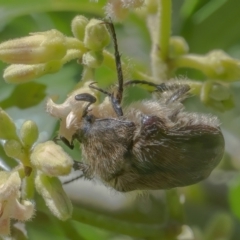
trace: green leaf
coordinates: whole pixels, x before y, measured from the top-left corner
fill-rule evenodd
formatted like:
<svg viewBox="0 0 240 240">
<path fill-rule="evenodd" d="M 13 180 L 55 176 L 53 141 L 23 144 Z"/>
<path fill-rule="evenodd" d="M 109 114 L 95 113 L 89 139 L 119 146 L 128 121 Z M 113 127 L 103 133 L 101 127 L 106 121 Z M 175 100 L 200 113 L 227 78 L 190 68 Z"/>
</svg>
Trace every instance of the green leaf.
<svg viewBox="0 0 240 240">
<path fill-rule="evenodd" d="M 211 49 L 223 48 L 225 50 L 239 43 L 240 34 L 239 27 L 240 16 L 239 11 L 240 5 L 240 1 L 232 0 L 216 0 L 212 1 L 207 1 L 206 4 L 196 11 L 188 18 L 186 20 L 183 26 L 182 34 L 186 39 L 189 44 L 191 52 L 203 53 L 207 52 Z M 225 21 L 221 21 L 221 19 L 225 19 Z"/>
<path fill-rule="evenodd" d="M 85 12 L 102 16 L 103 12 L 102 7 L 106 4 L 106 0 L 102 1 L 94 2 L 94 3 L 89 0 L 70 0 L 72 1 L 66 0 L 51 0 L 53 1 L 45 0 L 40 1 L 36 0 L 12 0 L 10 1 L 0 0 L 0 12 L 1 10 L 0 19 L 0 23 L 4 22 L 9 21 L 14 18 L 24 15 L 31 14 L 39 12 L 62 11 L 66 11 Z"/>
<path fill-rule="evenodd" d="M 10 94 L 7 98 L 0 102 L 0 106 L 5 109 L 14 106 L 16 106 L 22 109 L 28 108 L 34 106 L 38 104 L 45 98 L 46 94 L 45 89 L 46 91 L 46 85 L 40 83 L 34 82 L 31 82 L 19 85 L 16 86 L 11 95 Z"/>
<path fill-rule="evenodd" d="M 205 231 L 205 235 L 204 239 L 206 240 L 221 239 L 230 240 L 233 230 L 233 221 L 230 214 L 228 213 L 222 212 L 218 212 L 208 221 L 207 226 Z"/>
<path fill-rule="evenodd" d="M 182 10 L 182 14 L 186 17 L 190 16 L 189 17 L 193 14 L 195 14 L 194 19 L 195 17 L 195 21 L 200 22 L 204 20 L 204 19 L 208 17 L 212 14 L 226 2 L 228 0 L 214 0 L 210 1 L 206 0 L 187 0 L 186 2 L 185 0 Z"/>
<path fill-rule="evenodd" d="M 229 196 L 228 194 L 230 206 L 232 210 L 232 211 L 238 218 L 240 220 L 240 188 L 240 174 L 235 180 L 231 182 L 230 188 L 229 191 Z"/>
<path fill-rule="evenodd" d="M 185 0 L 182 6 L 181 13 L 181 15 L 185 17 L 186 18 L 191 17 L 191 15 L 195 13 L 200 8 L 205 5 L 208 0 Z"/>
</svg>

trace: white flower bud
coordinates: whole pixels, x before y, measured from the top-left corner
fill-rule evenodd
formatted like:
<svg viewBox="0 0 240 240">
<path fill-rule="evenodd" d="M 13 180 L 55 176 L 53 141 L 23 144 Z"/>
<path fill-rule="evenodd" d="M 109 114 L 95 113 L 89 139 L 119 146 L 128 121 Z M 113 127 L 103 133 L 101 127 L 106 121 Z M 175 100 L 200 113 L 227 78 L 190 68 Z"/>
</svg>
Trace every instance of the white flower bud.
<svg viewBox="0 0 240 240">
<path fill-rule="evenodd" d="M 20 135 L 22 142 L 23 143 L 25 147 L 30 148 L 35 142 L 38 138 L 38 128 L 35 122 L 28 120 L 29 121 L 25 121 L 21 127 L 20 131 Z"/>
<path fill-rule="evenodd" d="M 72 19 L 71 27 L 74 37 L 82 41 L 84 39 L 85 29 L 85 28 L 89 21 L 87 18 L 81 15 L 74 17 L 73 21 Z"/>
<path fill-rule="evenodd" d="M 62 33 L 54 29 L 49 31 L 43 32 L 33 33 L 29 36 L 12 40 L 7 41 L 0 44 L 0 59 L 5 62 L 9 63 L 18 64 L 34 64 L 43 63 L 55 60 L 61 59 L 65 55 L 67 50 L 65 42 L 65 37 Z"/>
<path fill-rule="evenodd" d="M 170 57 L 174 58 L 181 55 L 188 53 L 189 49 L 189 47 L 185 39 L 179 36 L 174 36 L 170 38 L 170 43 L 168 44 L 170 44 L 169 48 L 170 46 L 170 52 L 169 50 Z"/>
<path fill-rule="evenodd" d="M 58 71 L 60 70 L 62 66 L 62 62 L 60 61 L 52 61 L 47 63 L 31 65 L 17 64 L 13 64 L 7 67 L 4 71 L 3 77 L 7 83 L 23 83 L 28 82 L 34 79 L 42 76 L 49 73 L 53 73 Z"/>
<path fill-rule="evenodd" d="M 35 184 L 37 191 L 41 194 L 44 199 L 46 204 L 53 214 L 58 218 L 62 220 L 65 220 L 71 217 L 72 213 L 72 205 L 70 200 L 64 191 L 62 187 L 62 185 L 59 179 L 55 177 L 49 177 L 43 174 L 38 173 L 35 179 Z"/>
<path fill-rule="evenodd" d="M 0 108 L 0 138 L 3 139 L 7 139 L 5 140 L 12 139 L 18 139 L 18 137 L 16 133 L 16 127 L 13 121 L 12 120 L 5 111 Z"/>
<path fill-rule="evenodd" d="M 86 47 L 92 50 L 97 51 L 101 50 L 109 44 L 110 40 L 110 36 L 108 31 L 104 23 L 104 22 L 101 21 L 96 19 L 91 19 L 87 25 L 85 31 L 84 41 L 85 47 Z"/>
<path fill-rule="evenodd" d="M 48 142 L 38 144 L 33 150 L 33 151 L 30 157 L 32 165 L 36 167 L 37 169 L 42 171 L 44 173 L 49 176 L 57 176 L 66 175 L 70 173 L 72 168 L 73 162 L 71 158 L 62 148 L 62 147 L 56 144 L 52 141 L 46 141 Z"/>
<path fill-rule="evenodd" d="M 21 142 L 16 140 L 10 139 L 12 140 L 7 140 L 3 146 L 4 148 L 5 153 L 10 157 L 21 160 L 23 162 L 25 162 L 25 159 L 27 159 L 27 156 L 24 148 Z"/>
</svg>

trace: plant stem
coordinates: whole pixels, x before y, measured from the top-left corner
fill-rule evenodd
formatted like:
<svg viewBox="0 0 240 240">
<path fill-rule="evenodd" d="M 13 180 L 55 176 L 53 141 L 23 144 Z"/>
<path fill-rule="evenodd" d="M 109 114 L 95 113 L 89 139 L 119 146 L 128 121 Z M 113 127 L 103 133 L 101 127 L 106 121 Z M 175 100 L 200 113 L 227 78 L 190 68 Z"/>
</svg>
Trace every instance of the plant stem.
<svg viewBox="0 0 240 240">
<path fill-rule="evenodd" d="M 207 56 L 205 56 L 194 54 L 187 54 L 171 60 L 172 61 L 168 63 L 171 65 L 172 69 L 184 68 L 184 67 L 188 68 L 192 68 L 200 71 L 205 74 L 208 78 L 213 79 L 219 79 L 220 75 L 216 70 L 216 66 L 215 68 L 214 65 L 213 60 Z"/>
<path fill-rule="evenodd" d="M 95 213 L 92 211 L 81 208 L 82 209 L 75 207 L 73 213 L 72 219 L 79 222 L 87 224 L 104 229 L 110 231 L 136 237 L 154 237 L 158 236 L 159 238 L 157 239 L 161 239 L 161 235 L 162 237 L 167 226 L 167 224 L 147 224 L 131 222 L 117 219 L 110 216 L 104 215 L 97 213 Z"/>
<path fill-rule="evenodd" d="M 171 30 L 171 11 L 172 5 L 171 0 L 159 0 L 158 19 L 159 19 L 158 28 L 158 42 L 160 50 L 161 51 L 158 51 L 160 59 L 165 62 L 167 60 L 169 51 L 169 41 Z"/>
<path fill-rule="evenodd" d="M 158 8 L 156 14 L 149 13 L 147 20 L 150 33 L 152 41 L 151 60 L 152 74 L 155 82 L 159 83 L 169 78 L 170 76 L 170 69 L 168 65 L 169 43 L 170 34 L 171 28 L 171 0 L 158 0 Z"/>
<path fill-rule="evenodd" d="M 210 94 L 213 84 L 214 83 L 210 80 L 205 80 L 207 81 L 203 82 L 201 89 L 200 96 L 201 101 L 206 104 L 208 103 Z"/>
<path fill-rule="evenodd" d="M 203 56 L 192 54 L 186 54 L 188 55 L 184 55 L 172 60 L 171 63 L 171 64 L 175 69 L 183 67 L 192 68 L 199 70 L 204 72 L 206 67 L 207 67 L 206 60 Z"/>
<path fill-rule="evenodd" d="M 35 174 L 33 170 L 30 175 L 30 176 L 24 178 L 25 182 L 24 187 L 24 191 L 22 191 L 22 198 L 25 199 L 30 199 L 30 200 L 34 198 L 34 188 L 35 190 L 34 181 L 34 176 Z"/>
<path fill-rule="evenodd" d="M 170 221 L 174 221 L 182 224 L 184 220 L 184 215 L 183 206 L 181 202 L 180 201 L 180 197 L 178 192 L 177 189 L 171 189 L 165 191 L 166 197 L 166 202 L 169 216 L 170 220 L 169 218 Z"/>
<path fill-rule="evenodd" d="M 180 201 L 180 197 L 176 189 L 165 190 L 166 198 L 166 205 L 168 217 L 168 222 L 172 224 L 172 230 L 167 233 L 168 239 L 176 239 L 176 238 L 181 232 L 181 226 L 184 222 L 184 212 L 183 207 Z"/>
<path fill-rule="evenodd" d="M 64 232 L 66 239 L 74 239 L 83 240 L 86 239 L 82 237 L 79 233 L 74 227 L 74 226 L 71 221 L 59 221 L 59 226 Z"/>
<path fill-rule="evenodd" d="M 80 41 L 75 38 L 71 37 L 65 37 L 66 43 L 68 49 L 75 49 L 79 50 L 83 52 L 87 52 L 87 50 L 83 43 L 83 42 Z"/>
</svg>

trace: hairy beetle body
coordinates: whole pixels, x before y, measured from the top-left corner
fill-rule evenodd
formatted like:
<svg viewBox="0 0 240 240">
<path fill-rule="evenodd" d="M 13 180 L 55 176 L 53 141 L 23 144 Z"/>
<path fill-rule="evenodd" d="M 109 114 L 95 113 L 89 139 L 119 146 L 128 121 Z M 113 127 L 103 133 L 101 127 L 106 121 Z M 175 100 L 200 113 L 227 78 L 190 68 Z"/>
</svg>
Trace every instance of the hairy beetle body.
<svg viewBox="0 0 240 240">
<path fill-rule="evenodd" d="M 97 118 L 92 115 L 88 115 L 80 125 L 75 136 L 81 143 L 83 160 L 85 164 L 82 170 L 88 178 L 95 177 L 99 178 L 104 182 L 118 191 L 125 192 L 135 190 L 165 189 L 190 185 L 198 182 L 206 178 L 216 166 L 223 156 L 224 144 L 224 139 L 219 127 L 219 123 L 216 117 L 212 117 L 207 115 L 185 112 L 180 102 L 171 103 L 169 106 L 161 100 L 152 100 L 134 103 L 127 108 L 123 117 L 119 118 Z"/>
<path fill-rule="evenodd" d="M 113 24 L 106 22 L 113 39 L 115 54 L 116 67 L 118 75 L 118 85 L 110 92 L 101 89 L 91 83 L 85 91 L 75 95 L 75 100 L 70 96 L 66 101 L 66 106 L 63 110 L 64 114 L 73 106 L 73 110 L 62 123 L 66 123 L 63 129 L 69 129 L 65 136 L 59 136 L 69 147 L 73 148 L 73 140 L 77 139 L 80 143 L 82 151 L 82 161 L 75 163 L 74 168 L 82 171 L 84 177 L 89 179 L 98 178 L 107 185 L 121 192 L 126 192 L 134 190 L 142 190 L 165 189 L 190 185 L 205 179 L 219 163 L 224 153 L 224 139 L 220 129 L 218 119 L 213 116 L 196 113 L 189 113 L 185 111 L 181 102 L 189 95 L 190 87 L 186 82 L 169 81 L 164 83 L 158 84 L 141 80 L 133 80 L 124 82 L 121 66 L 120 55 L 118 51 L 116 36 Z M 158 96 L 152 99 L 130 104 L 126 109 L 122 109 L 121 104 L 124 88 L 135 84 L 145 84 L 155 88 Z M 96 104 L 97 100 L 92 92 L 96 90 L 108 96 L 102 104 Z M 75 108 L 78 101 L 85 102 L 80 104 L 80 109 Z M 53 112 L 54 106 L 49 104 L 49 112 Z"/>
</svg>

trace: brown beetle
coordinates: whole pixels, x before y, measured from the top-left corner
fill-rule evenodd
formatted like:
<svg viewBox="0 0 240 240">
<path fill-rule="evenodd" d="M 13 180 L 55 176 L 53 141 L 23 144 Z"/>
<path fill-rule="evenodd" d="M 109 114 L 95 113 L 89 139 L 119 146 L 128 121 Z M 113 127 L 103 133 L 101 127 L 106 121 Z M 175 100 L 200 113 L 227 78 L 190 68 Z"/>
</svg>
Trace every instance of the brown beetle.
<svg viewBox="0 0 240 240">
<path fill-rule="evenodd" d="M 113 23 L 106 23 L 112 36 L 114 45 L 116 65 L 118 76 L 118 86 L 111 92 L 107 92 L 90 83 L 89 87 L 108 95 L 110 102 L 102 109 L 92 108 L 90 112 L 90 106 L 97 100 L 94 96 L 88 93 L 79 94 L 75 96 L 76 101 L 86 101 L 89 105 L 83 110 L 82 119 L 77 124 L 77 130 L 70 143 L 63 135 L 61 139 L 73 149 L 73 140 L 76 139 L 80 142 L 82 151 L 82 162 L 75 162 L 75 169 L 81 170 L 85 179 L 98 178 L 107 185 L 122 193 L 134 190 L 143 190 L 166 189 L 194 184 L 206 178 L 218 164 L 223 156 L 224 150 L 224 140 L 217 117 L 204 114 L 186 112 L 181 102 L 188 96 L 190 88 L 188 84 L 176 82 L 163 83 L 158 85 L 153 83 L 141 80 L 135 80 L 123 82 L 121 63 Z M 131 103 L 123 112 L 121 104 L 124 88 L 133 84 L 146 84 L 154 87 L 159 93 L 159 98 Z"/>
</svg>

